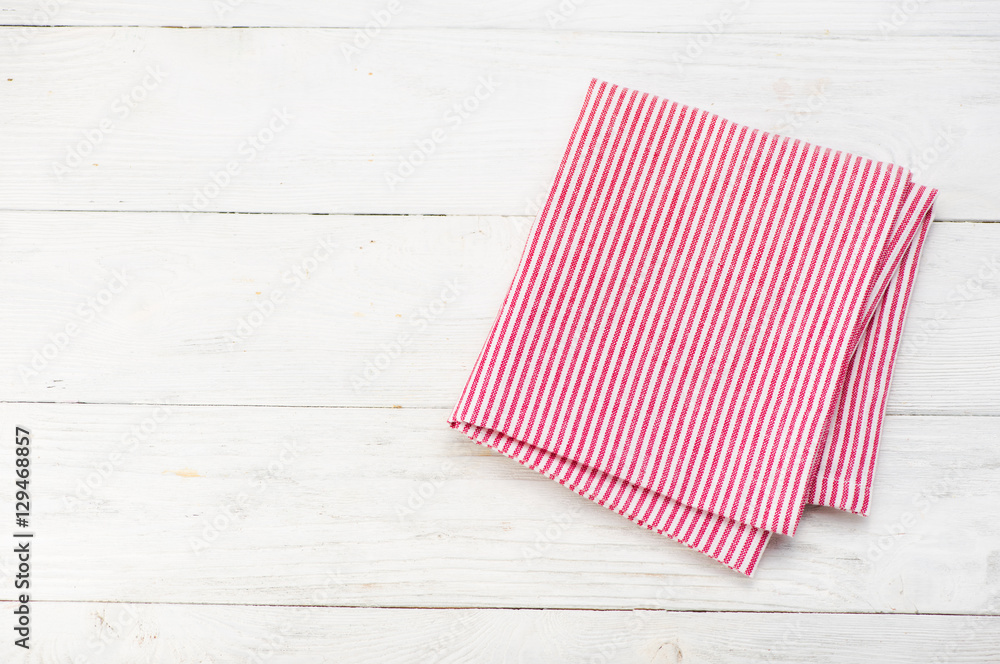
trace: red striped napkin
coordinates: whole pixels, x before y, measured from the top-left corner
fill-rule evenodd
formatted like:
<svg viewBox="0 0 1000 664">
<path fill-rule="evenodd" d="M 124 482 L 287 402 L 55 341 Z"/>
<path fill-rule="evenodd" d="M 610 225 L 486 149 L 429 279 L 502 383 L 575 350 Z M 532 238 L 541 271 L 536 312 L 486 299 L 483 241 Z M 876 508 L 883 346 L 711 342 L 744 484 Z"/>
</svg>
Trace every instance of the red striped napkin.
<svg viewBox="0 0 1000 664">
<path fill-rule="evenodd" d="M 712 113 L 593 79 L 544 208 L 533 225 L 514 280 L 450 420 L 451 427 L 636 522 L 682 542 L 750 576 L 772 532 L 793 535 L 806 502 L 866 514 L 892 366 L 923 241 L 937 191 L 913 183 L 904 168 L 739 125 Z"/>
</svg>

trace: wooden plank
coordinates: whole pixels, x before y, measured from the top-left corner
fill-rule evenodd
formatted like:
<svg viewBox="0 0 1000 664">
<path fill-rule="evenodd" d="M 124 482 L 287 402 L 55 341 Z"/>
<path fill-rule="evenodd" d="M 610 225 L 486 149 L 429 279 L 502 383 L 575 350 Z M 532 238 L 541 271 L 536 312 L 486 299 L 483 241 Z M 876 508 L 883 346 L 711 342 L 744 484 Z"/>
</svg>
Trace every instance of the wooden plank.
<svg viewBox="0 0 1000 664">
<path fill-rule="evenodd" d="M 670 610 L 846 611 L 924 613 L 996 613 L 988 604 L 1000 591 L 996 551 L 1000 549 L 1000 530 L 994 512 L 1000 453 L 1000 434 L 994 417 L 888 417 L 870 518 L 824 509 L 808 509 L 795 538 L 775 537 L 752 580 L 737 574 L 701 554 L 636 525 L 447 428 L 446 410 L 6 404 L 0 407 L 0 457 L 13 458 L 13 427 L 28 427 L 32 436 L 32 527 L 38 552 L 31 572 L 37 599 L 48 600 L 308 605 L 326 590 L 325 605 L 423 607 L 641 608 L 653 601 Z M 0 548 L 0 599 L 12 599 L 13 548 Z M 12 493 L 0 493 L 0 514 L 13 514 Z"/>
<path fill-rule="evenodd" d="M 370 22 L 395 28 L 505 28 L 659 32 L 710 32 L 836 35 L 845 34 L 878 35 L 913 34 L 993 36 L 998 31 L 995 3 L 985 0 L 960 0 L 944 3 L 847 0 L 810 3 L 808 10 L 789 0 L 713 0 L 703 3 L 645 3 L 633 0 L 523 0 L 464 3 L 457 0 L 363 0 L 347 3 L 321 3 L 291 0 L 278 4 L 256 0 L 179 0 L 166 4 L 127 0 L 113 2 L 50 0 L 5 7 L 0 19 L 6 25 L 288 26 L 293 27 L 364 27 Z"/>
<path fill-rule="evenodd" d="M 991 38 L 913 37 L 834 39 L 721 33 L 708 39 L 689 34 L 603 33 L 506 30 L 386 30 L 362 49 L 351 45 L 356 32 L 347 29 L 179 30 L 149 28 L 58 28 L 37 30 L 18 42 L 19 27 L 0 29 L 0 44 L 6 44 L 0 110 L 0 184 L 2 209 L 181 210 L 276 212 L 520 214 L 543 194 L 555 170 L 590 78 L 596 76 L 718 112 L 739 122 L 914 167 L 923 181 L 941 188 L 939 219 L 1000 219 L 1000 187 L 992 172 L 1000 135 L 995 115 L 1000 87 L 1000 43 Z"/>
<path fill-rule="evenodd" d="M 5 342 L 0 349 L 0 397 L 4 400 L 234 404 L 453 407 L 500 305 L 522 251 L 531 218 L 278 216 L 274 215 L 203 215 L 188 223 L 178 214 L 7 212 L 1 225 L 0 306 L 5 314 Z M 1000 224 L 940 224 L 931 228 L 890 399 L 891 413 L 1000 414 Z"/>
<path fill-rule="evenodd" d="M 677 613 L 658 611 L 567 611 L 359 609 L 304 607 L 104 604 L 100 603 L 42 603 L 35 605 L 33 647 L 29 657 L 4 641 L 5 662 L 49 664 L 68 661 L 128 664 L 144 661 L 195 664 L 205 662 L 266 662 L 277 664 L 336 661 L 340 663 L 365 662 L 432 662 L 436 663 L 538 661 L 550 664 L 588 662 L 606 664 L 644 662 L 671 664 L 683 662 L 844 662 L 992 662 L 1000 652 L 1000 619 L 995 617 L 790 614 Z M 0 602 L 4 615 L 10 615 L 12 605 Z"/>
</svg>

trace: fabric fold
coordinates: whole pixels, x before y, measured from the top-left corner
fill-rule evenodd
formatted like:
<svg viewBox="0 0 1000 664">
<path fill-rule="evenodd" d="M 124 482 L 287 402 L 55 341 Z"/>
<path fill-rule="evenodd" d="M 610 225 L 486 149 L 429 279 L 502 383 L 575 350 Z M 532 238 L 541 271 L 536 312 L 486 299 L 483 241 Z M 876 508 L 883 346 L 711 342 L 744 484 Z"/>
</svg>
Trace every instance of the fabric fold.
<svg viewBox="0 0 1000 664">
<path fill-rule="evenodd" d="M 806 502 L 866 514 L 885 404 L 909 296 L 937 191 L 913 183 L 906 169 L 737 124 L 712 113 L 595 79 L 590 86 L 546 202 L 532 227 L 514 279 L 449 422 L 453 428 L 638 523 L 684 543 L 745 574 L 751 575 L 772 532 L 793 535 Z"/>
</svg>

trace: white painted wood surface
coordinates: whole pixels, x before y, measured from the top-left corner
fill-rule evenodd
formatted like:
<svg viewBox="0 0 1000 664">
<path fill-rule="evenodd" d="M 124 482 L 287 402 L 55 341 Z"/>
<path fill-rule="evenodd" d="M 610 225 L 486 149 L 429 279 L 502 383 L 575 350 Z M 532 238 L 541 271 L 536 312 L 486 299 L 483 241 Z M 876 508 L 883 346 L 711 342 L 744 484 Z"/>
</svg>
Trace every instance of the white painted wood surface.
<svg viewBox="0 0 1000 664">
<path fill-rule="evenodd" d="M 658 602 L 663 609 L 988 614 L 1000 599 L 1000 531 L 993 525 L 1000 436 L 995 417 L 889 416 L 870 518 L 810 507 L 795 538 L 775 537 L 752 580 L 711 564 L 704 556 L 632 523 L 447 428 L 447 409 L 414 409 L 34 404 L 3 404 L 0 421 L 34 425 L 39 555 L 35 580 L 38 600 L 306 605 L 321 591 L 328 591 L 327 605 L 350 606 L 630 609 Z M 9 589 L 15 561 L 12 551 L 0 552 L 0 587 Z M 5 440 L 0 454 L 12 455 L 12 441 Z M 5 494 L 0 510 L 12 511 L 11 499 Z"/>
<path fill-rule="evenodd" d="M 81 662 L 135 664 L 155 653 L 156 661 L 204 663 L 262 661 L 277 664 L 298 664 L 305 661 L 464 664 L 469 662 L 563 664 L 599 662 L 609 664 L 707 662 L 726 664 L 767 662 L 797 664 L 812 662 L 855 664 L 859 662 L 909 663 L 913 653 L 923 653 L 925 662 L 993 662 L 1000 649 L 1000 638 L 990 618 L 966 616 L 923 616 L 742 613 L 680 613 L 656 611 L 456 610 L 354 609 L 328 607 L 218 606 L 141 605 L 90 603 L 43 603 L 37 608 L 39 620 L 68 626 L 67 630 L 54 636 L 28 662 L 40 664 L 68 661 L 68 653 L 78 653 Z"/>
<path fill-rule="evenodd" d="M 883 35 L 883 24 L 890 26 L 888 34 L 936 35 L 996 35 L 999 20 L 995 0 L 954 0 L 945 3 L 893 0 L 822 0 L 810 3 L 807 11 L 795 0 L 711 0 L 699 3 L 640 0 L 486 0 L 474 3 L 452 0 L 359 0 L 348 2 L 312 2 L 308 0 L 175 0 L 169 3 L 152 3 L 141 0 L 98 1 L 94 0 L 5 2 L 0 13 L 0 25 L 38 26 L 43 25 L 248 26 L 329 27 L 364 28 L 373 21 L 395 28 L 501 28 L 644 32 L 711 32 L 719 21 L 726 32 L 834 35 Z M 727 20 L 722 15 L 726 10 L 734 15 Z"/>
<path fill-rule="evenodd" d="M 0 458 L 11 458 L 16 423 L 34 432 L 34 633 L 30 654 L 0 641 L 0 661 L 18 663 L 488 661 L 555 662 L 991 662 L 1000 660 L 1000 527 L 995 519 L 1000 455 L 1000 223 L 996 116 L 1000 94 L 999 11 L 996 1 L 792 3 L 788 0 L 685 4 L 609 0 L 399 1 L 399 10 L 365 42 L 357 34 L 389 0 L 346 3 L 39 0 L 0 5 L 0 302 L 6 342 L 0 345 Z M 449 430 L 443 423 L 507 288 L 535 205 L 548 186 L 587 80 L 594 75 L 710 109 L 749 124 L 911 166 L 943 193 L 921 269 L 893 389 L 871 518 L 810 508 L 796 538 L 776 538 L 751 581 L 597 506 Z M 444 137 L 411 175 L 391 188 L 385 178 L 438 128 Z M 0 615 L 11 616 L 13 552 L 0 545 Z M 444 114 L 479 90 L 478 108 L 457 122 Z M 12 493 L 0 490 L 0 515 L 13 512 Z M 256 26 L 251 29 L 176 30 L 182 26 Z"/>
<path fill-rule="evenodd" d="M 213 404 L 452 407 L 498 310 L 520 256 L 531 218 L 382 216 L 201 215 L 186 223 L 180 214 L 16 212 L 4 215 L 0 236 L 11 259 L 0 265 L 0 281 L 17 287 L 0 290 L 0 306 L 11 326 L 0 352 L 0 388 L 25 400 Z M 1000 223 L 935 223 L 929 235 L 889 406 L 892 413 L 1000 415 Z M 64 332 L 68 324 L 79 329 L 70 339 Z"/>
<path fill-rule="evenodd" d="M 917 168 L 922 180 L 941 189 L 938 219 L 979 220 L 1000 218 L 1000 191 L 994 162 L 1000 143 L 995 127 L 1000 85 L 1000 41 L 975 37 L 814 38 L 797 36 L 721 34 L 690 57 L 691 34 L 425 29 L 385 31 L 349 60 L 341 50 L 353 40 L 353 31 L 328 29 L 199 30 L 68 28 L 37 31 L 16 46 L 6 42 L 19 28 L 1 28 L 5 74 L 0 80 L 0 185 L 5 209 L 116 210 L 441 214 L 523 214 L 548 188 L 591 77 L 597 76 L 724 114 L 731 119 Z M 390 187 L 386 175 L 408 175 Z M 256 148 L 247 138 L 262 135 Z"/>
</svg>

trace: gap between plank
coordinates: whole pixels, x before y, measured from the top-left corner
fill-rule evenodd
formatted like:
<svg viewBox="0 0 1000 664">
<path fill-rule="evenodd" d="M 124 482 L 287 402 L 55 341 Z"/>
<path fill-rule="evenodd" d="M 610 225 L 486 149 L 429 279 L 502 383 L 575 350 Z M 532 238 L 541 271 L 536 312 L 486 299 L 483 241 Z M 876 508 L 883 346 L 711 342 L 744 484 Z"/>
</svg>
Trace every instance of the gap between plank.
<svg viewBox="0 0 1000 664">
<path fill-rule="evenodd" d="M 777 614 L 800 615 L 847 615 L 868 616 L 872 615 L 903 616 L 976 617 L 989 618 L 1000 618 L 1000 614 L 954 613 L 930 612 L 908 613 L 904 612 L 818 611 L 771 610 L 669 609 L 652 609 L 640 607 L 630 608 L 592 608 L 574 607 L 568 608 L 546 607 L 454 606 L 367 605 L 248 603 L 156 601 L 36 599 L 32 599 L 32 603 L 73 604 L 100 603 L 105 604 L 242 607 L 352 609 L 432 611 L 530 611 L 534 612 L 551 611 L 595 612 L 653 612 L 675 614 Z M 0 599 L 0 603 L 11 603 L 17 600 Z"/>
<path fill-rule="evenodd" d="M 244 211 L 206 211 L 191 211 L 190 215 L 240 215 L 255 216 L 259 215 L 300 216 L 355 217 L 492 217 L 533 219 L 534 216 L 519 214 L 468 212 L 443 213 L 439 212 L 413 213 L 369 212 L 303 212 L 267 211 L 256 212 Z M 116 214 L 182 214 L 176 210 L 133 210 L 99 209 L 39 209 L 17 208 L 0 208 L 0 213 L 47 213 Z M 1000 219 L 934 219 L 934 223 L 999 223 Z"/>
<path fill-rule="evenodd" d="M 107 406 L 158 406 L 222 408 L 281 408 L 314 409 L 373 410 L 404 410 L 449 411 L 454 407 L 445 405 L 428 406 L 378 405 L 297 404 L 215 403 L 131 402 L 121 402 L 101 401 L 97 402 L 75 401 L 11 400 L 0 399 L 0 404 L 47 405 L 84 405 Z M 979 413 L 973 412 L 951 413 L 908 411 L 897 411 L 888 409 L 885 416 L 903 417 L 1000 417 L 1000 413 Z"/>
</svg>

